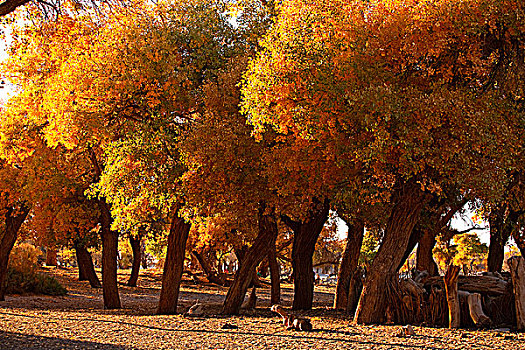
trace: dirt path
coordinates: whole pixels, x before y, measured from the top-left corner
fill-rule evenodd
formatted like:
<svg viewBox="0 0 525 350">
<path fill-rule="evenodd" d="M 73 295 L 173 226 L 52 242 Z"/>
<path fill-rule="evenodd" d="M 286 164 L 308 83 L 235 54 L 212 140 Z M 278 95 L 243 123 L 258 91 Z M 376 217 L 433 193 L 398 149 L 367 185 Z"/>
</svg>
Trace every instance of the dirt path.
<svg viewBox="0 0 525 350">
<path fill-rule="evenodd" d="M 269 311 L 269 289 L 258 292 L 258 307 L 255 315 L 244 315 L 226 318 L 217 314 L 227 289 L 208 285 L 196 285 L 186 280 L 183 285 L 179 310 L 185 311 L 196 299 L 208 305 L 206 312 L 207 316 L 202 318 L 188 318 L 181 315 L 169 316 L 154 315 L 160 287 L 160 275 L 149 272 L 142 274 L 137 288 L 120 286 L 123 310 L 113 311 L 103 310 L 101 290 L 90 289 L 87 283 L 75 281 L 75 270 L 51 270 L 70 292 L 64 297 L 25 296 L 8 296 L 6 302 L 0 302 L 0 349 L 206 349 L 405 349 L 525 349 L 525 334 L 499 331 L 477 331 L 438 329 L 415 326 L 416 337 L 397 337 L 400 326 L 355 326 L 343 315 L 329 309 L 333 297 L 331 288 L 316 287 L 314 310 L 308 312 L 316 331 L 308 333 L 295 332 L 284 329 L 278 318 Z M 290 305 L 292 289 L 290 285 L 284 285 L 284 305 Z M 123 283 L 128 276 L 124 273 L 119 276 Z"/>
</svg>

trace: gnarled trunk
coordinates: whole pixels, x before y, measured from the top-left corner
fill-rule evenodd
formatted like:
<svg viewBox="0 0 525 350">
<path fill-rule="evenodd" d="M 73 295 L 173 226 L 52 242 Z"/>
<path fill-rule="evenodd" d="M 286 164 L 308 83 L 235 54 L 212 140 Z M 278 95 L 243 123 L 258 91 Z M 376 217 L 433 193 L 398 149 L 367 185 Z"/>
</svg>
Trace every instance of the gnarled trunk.
<svg viewBox="0 0 525 350">
<path fill-rule="evenodd" d="M 360 251 L 364 235 L 364 222 L 357 220 L 354 223 L 344 220 L 348 226 L 348 234 L 345 249 L 340 263 L 334 304 L 334 308 L 340 310 L 348 310 L 349 306 L 348 298 L 352 282 L 354 281 L 353 277 L 357 270 Z"/>
<path fill-rule="evenodd" d="M 142 251 L 141 250 L 141 244 L 144 233 L 142 231 L 136 236 L 130 235 L 129 239 L 132 250 L 133 260 L 131 273 L 129 279 L 127 283 L 128 286 L 136 287 L 139 275 L 141 263 L 142 256 L 141 255 Z"/>
<path fill-rule="evenodd" d="M 174 212 L 168 238 L 168 244 L 166 258 L 164 265 L 162 281 L 162 286 L 157 314 L 176 314 L 177 308 L 178 298 L 183 271 L 186 247 L 186 245 L 191 225 L 178 215 L 179 207 L 177 207 Z"/>
<path fill-rule="evenodd" d="M 9 256 L 12 249 L 17 238 L 18 231 L 25 220 L 30 210 L 31 209 L 23 205 L 18 209 L 10 208 L 6 208 L 5 221 L 5 227 L 3 232 L 0 232 L 0 301 L 5 301 L 5 293 L 7 286 L 7 275 Z"/>
<path fill-rule="evenodd" d="M 88 280 L 92 288 L 101 288 L 101 283 L 96 273 L 91 255 L 85 246 L 79 243 L 75 242 L 74 244 L 79 272 L 79 281 Z"/>
<path fill-rule="evenodd" d="M 254 275 L 255 269 L 268 253 L 273 245 L 274 247 L 278 232 L 277 223 L 273 211 L 269 214 L 265 213 L 265 207 L 259 208 L 259 223 L 258 234 L 253 244 L 246 252 L 235 275 L 234 280 L 228 291 L 222 310 L 222 314 L 238 314 L 248 288 Z"/>
<path fill-rule="evenodd" d="M 328 199 L 323 202 L 314 199 L 306 221 L 302 222 L 291 220 L 288 216 L 283 216 L 284 221 L 294 232 L 294 239 L 292 249 L 292 263 L 294 286 L 294 297 L 292 307 L 293 310 L 307 310 L 312 308 L 314 287 L 313 256 L 317 240 L 328 217 L 329 207 Z"/>
<path fill-rule="evenodd" d="M 386 310 L 385 292 L 389 284 L 397 274 L 397 269 L 401 262 L 408 245 L 412 231 L 419 218 L 420 212 L 426 201 L 426 195 L 414 180 L 401 185 L 395 192 L 393 196 L 393 207 L 388 220 L 382 244 L 367 274 L 366 278 L 354 319 L 358 324 L 382 323 Z"/>
</svg>

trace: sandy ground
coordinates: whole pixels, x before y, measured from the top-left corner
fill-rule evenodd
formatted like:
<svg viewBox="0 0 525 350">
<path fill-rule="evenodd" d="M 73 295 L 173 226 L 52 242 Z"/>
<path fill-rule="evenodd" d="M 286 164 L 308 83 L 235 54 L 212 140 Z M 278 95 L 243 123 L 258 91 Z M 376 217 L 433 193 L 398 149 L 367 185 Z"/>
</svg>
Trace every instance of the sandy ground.
<svg viewBox="0 0 525 350">
<path fill-rule="evenodd" d="M 164 316 L 155 315 L 160 289 L 160 274 L 152 271 L 142 272 L 137 288 L 120 285 L 120 292 L 123 310 L 103 310 L 102 290 L 90 288 L 87 282 L 77 282 L 75 269 L 48 269 L 47 273 L 55 275 L 69 291 L 67 296 L 57 297 L 26 295 L 8 295 L 5 302 L 0 302 L 0 349 L 115 349 L 119 350 L 140 349 L 371 349 L 525 349 L 525 334 L 498 330 L 481 331 L 475 330 L 454 330 L 414 326 L 416 336 L 397 336 L 401 326 L 357 326 L 352 324 L 347 316 L 330 309 L 333 299 L 333 287 L 316 287 L 314 309 L 304 314 L 312 318 L 314 332 L 298 332 L 284 329 L 277 316 L 269 311 L 269 289 L 259 289 L 256 314 L 243 313 L 239 316 L 227 317 L 219 315 L 220 306 L 228 289 L 206 284 L 195 284 L 190 280 L 185 280 L 182 287 L 178 311 L 184 312 L 197 300 L 206 304 L 205 317 L 191 318 L 182 315 Z M 290 305 L 293 290 L 291 285 L 285 284 L 282 289 L 284 306 Z M 122 271 L 118 277 L 123 284 L 126 280 L 128 271 Z"/>
</svg>

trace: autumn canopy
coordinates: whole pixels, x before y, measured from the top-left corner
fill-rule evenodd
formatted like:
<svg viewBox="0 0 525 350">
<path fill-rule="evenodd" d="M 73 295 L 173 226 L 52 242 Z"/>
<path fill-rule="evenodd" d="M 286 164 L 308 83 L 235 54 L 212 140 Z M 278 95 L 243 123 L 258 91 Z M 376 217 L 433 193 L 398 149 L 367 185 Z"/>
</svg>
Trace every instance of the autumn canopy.
<svg viewBox="0 0 525 350">
<path fill-rule="evenodd" d="M 449 246 L 456 233 L 450 227 L 450 219 L 466 205 L 490 222 L 489 271 L 501 272 L 504 246 L 510 235 L 525 250 L 523 185 L 525 41 L 525 5 L 522 1 L 456 0 L 347 1 L 343 0 L 227 1 L 204 0 L 137 2 L 70 1 L 48 13 L 38 0 L 9 14 L 11 37 L 7 58 L 0 67 L 1 75 L 18 88 L 0 111 L 0 247 L 0 286 L 4 286 L 9 254 L 22 226 L 45 245 L 74 247 L 78 253 L 101 244 L 104 308 L 121 308 L 116 277 L 119 242 L 128 237 L 138 245 L 146 239 L 164 252 L 163 277 L 158 313 L 175 314 L 181 280 L 189 261 L 198 261 L 209 281 L 230 286 L 221 312 L 236 315 L 250 285 L 261 286 L 261 270 L 270 270 L 272 302 L 279 302 L 280 265 L 289 266 L 294 285 L 293 309 L 312 309 L 314 285 L 313 260 L 333 259 L 319 253 L 340 238 L 331 218 L 339 216 L 349 227 L 345 251 L 339 243 L 337 261 L 339 272 L 335 307 L 355 314 L 358 323 L 384 323 L 400 270 L 417 245 L 417 268 L 435 276 L 440 272 L 432 254 L 437 241 Z M 441 269 L 487 251 L 458 248 L 457 259 L 451 258 Z M 228 252 L 239 264 L 230 277 L 218 261 Z M 480 245 L 473 235 L 455 238 L 460 247 Z"/>
</svg>

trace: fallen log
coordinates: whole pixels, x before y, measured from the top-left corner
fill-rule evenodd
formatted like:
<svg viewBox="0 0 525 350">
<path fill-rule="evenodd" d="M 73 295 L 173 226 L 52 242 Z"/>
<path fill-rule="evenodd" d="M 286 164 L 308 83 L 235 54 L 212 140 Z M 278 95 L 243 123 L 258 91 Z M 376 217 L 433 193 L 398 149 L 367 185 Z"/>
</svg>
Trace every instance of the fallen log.
<svg viewBox="0 0 525 350">
<path fill-rule="evenodd" d="M 458 276 L 458 289 L 474 293 L 486 294 L 489 295 L 496 296 L 505 294 L 508 283 L 504 280 L 497 277 L 489 276 Z M 424 286 L 428 289 L 432 285 L 439 284 L 443 286 L 443 278 L 439 276 L 427 278 L 424 282 Z"/>
</svg>

